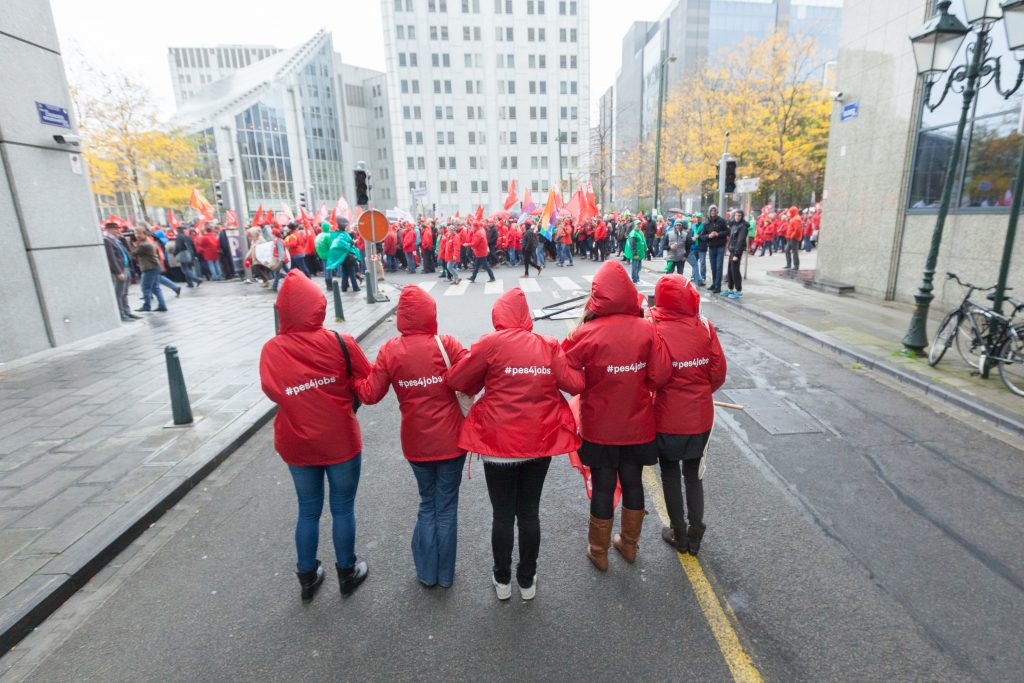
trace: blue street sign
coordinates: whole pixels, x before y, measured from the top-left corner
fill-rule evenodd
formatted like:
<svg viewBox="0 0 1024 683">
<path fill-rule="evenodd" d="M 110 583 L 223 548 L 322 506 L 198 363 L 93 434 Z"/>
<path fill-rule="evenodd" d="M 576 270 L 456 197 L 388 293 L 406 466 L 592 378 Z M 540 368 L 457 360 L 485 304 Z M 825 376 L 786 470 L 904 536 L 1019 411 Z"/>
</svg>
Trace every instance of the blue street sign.
<svg viewBox="0 0 1024 683">
<path fill-rule="evenodd" d="M 843 105 L 841 112 L 840 119 L 842 121 L 847 121 L 856 118 L 859 114 L 859 102 L 854 102 Z"/>
<path fill-rule="evenodd" d="M 37 112 L 41 123 L 60 127 L 70 129 L 71 125 L 69 114 L 67 109 L 43 103 L 36 101 Z"/>
</svg>

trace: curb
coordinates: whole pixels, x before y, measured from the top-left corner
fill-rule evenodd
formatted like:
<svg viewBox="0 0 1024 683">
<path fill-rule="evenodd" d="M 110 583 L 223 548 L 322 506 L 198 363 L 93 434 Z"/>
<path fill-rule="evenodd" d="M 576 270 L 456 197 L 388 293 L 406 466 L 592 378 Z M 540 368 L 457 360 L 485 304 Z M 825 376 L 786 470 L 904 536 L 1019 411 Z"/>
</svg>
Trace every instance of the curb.
<svg viewBox="0 0 1024 683">
<path fill-rule="evenodd" d="M 14 608 L 0 623 L 0 658 L 12 649 L 130 544 L 270 421 L 276 412 L 276 405 L 264 397 L 235 421 L 234 426 L 244 426 L 240 431 L 224 429 L 176 466 L 169 475 L 154 484 L 153 496 L 137 499 L 125 505 L 79 539 L 67 550 L 55 558 L 41 570 L 10 592 L 3 600 Z M 394 313 L 398 302 L 387 306 L 373 323 L 355 338 L 361 342 Z"/>
<path fill-rule="evenodd" d="M 817 343 L 822 347 L 841 355 L 856 360 L 859 364 L 893 378 L 930 396 L 983 418 L 1016 435 L 1024 437 L 1024 422 L 1000 412 L 986 405 L 940 385 L 934 381 L 900 369 L 843 345 L 832 337 L 773 313 L 755 310 L 747 307 L 738 301 L 728 299 L 729 303 L 744 314 L 767 321 Z"/>
</svg>

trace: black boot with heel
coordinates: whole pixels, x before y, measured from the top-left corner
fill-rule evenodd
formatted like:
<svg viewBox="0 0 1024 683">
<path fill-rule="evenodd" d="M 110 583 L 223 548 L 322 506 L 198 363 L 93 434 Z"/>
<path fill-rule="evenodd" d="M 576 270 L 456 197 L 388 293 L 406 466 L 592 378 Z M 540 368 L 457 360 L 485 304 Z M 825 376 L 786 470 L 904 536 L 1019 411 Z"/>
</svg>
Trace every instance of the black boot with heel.
<svg viewBox="0 0 1024 683">
<path fill-rule="evenodd" d="M 350 596 L 367 577 L 368 573 L 368 568 L 366 562 L 357 562 L 353 567 L 345 569 L 339 567 L 337 570 L 341 594 L 345 597 Z"/>
</svg>

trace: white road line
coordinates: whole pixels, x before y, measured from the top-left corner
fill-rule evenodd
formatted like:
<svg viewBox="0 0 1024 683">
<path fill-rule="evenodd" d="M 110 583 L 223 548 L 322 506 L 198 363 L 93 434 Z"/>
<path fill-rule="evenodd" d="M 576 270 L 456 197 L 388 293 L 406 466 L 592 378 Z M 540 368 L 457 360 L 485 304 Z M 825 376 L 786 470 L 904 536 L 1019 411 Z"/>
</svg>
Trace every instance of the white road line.
<svg viewBox="0 0 1024 683">
<path fill-rule="evenodd" d="M 433 279 L 435 280 L 417 282 L 417 285 L 426 292 L 430 292 L 438 283 L 438 279 Z"/>
<path fill-rule="evenodd" d="M 519 287 L 525 292 L 537 292 L 541 291 L 541 286 L 536 280 L 527 278 L 519 278 Z"/>
<path fill-rule="evenodd" d="M 470 284 L 467 279 L 463 279 L 461 283 L 453 286 L 449 285 L 444 293 L 444 296 L 459 296 L 465 294 L 466 290 L 469 288 Z"/>
<path fill-rule="evenodd" d="M 571 290 L 569 291 L 580 289 L 580 286 L 575 283 L 571 277 L 556 276 L 552 278 L 555 284 L 563 290 Z"/>
<path fill-rule="evenodd" d="M 484 294 L 502 294 L 504 290 L 504 285 L 502 279 L 498 279 L 493 282 L 486 282 L 484 288 Z"/>
</svg>

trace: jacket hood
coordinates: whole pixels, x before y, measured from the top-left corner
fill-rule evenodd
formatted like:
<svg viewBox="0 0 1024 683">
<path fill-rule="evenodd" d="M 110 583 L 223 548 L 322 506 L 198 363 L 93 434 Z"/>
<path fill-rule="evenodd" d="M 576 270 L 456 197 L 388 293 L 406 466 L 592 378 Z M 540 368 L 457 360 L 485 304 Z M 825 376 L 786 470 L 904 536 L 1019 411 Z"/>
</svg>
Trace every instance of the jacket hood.
<svg viewBox="0 0 1024 683">
<path fill-rule="evenodd" d="M 678 319 L 688 317 L 695 317 L 699 315 L 700 303 L 700 297 L 699 293 L 690 280 L 678 274 L 670 274 L 662 277 L 658 282 L 655 289 L 655 306 L 651 314 L 658 320 Z"/>
<path fill-rule="evenodd" d="M 400 297 L 397 309 L 397 328 L 402 335 L 423 334 L 437 335 L 436 301 L 418 285 L 411 285 L 403 288 Z"/>
<path fill-rule="evenodd" d="M 298 270 L 291 270 L 285 278 L 276 302 L 279 321 L 279 331 L 283 334 L 321 329 L 326 313 L 326 299 L 319 287 Z"/>
<path fill-rule="evenodd" d="M 525 295 L 520 288 L 513 288 L 499 297 L 492 308 L 492 322 L 495 330 L 514 329 L 521 329 L 532 332 L 533 326 L 532 319 Z"/>
<path fill-rule="evenodd" d="M 637 291 L 625 269 L 618 261 L 606 261 L 599 269 L 593 280 L 590 298 L 587 308 L 597 316 L 601 316 L 617 314 L 639 315 L 641 311 L 636 295 Z"/>
</svg>

